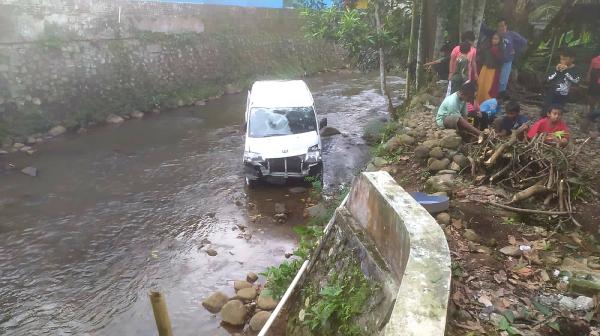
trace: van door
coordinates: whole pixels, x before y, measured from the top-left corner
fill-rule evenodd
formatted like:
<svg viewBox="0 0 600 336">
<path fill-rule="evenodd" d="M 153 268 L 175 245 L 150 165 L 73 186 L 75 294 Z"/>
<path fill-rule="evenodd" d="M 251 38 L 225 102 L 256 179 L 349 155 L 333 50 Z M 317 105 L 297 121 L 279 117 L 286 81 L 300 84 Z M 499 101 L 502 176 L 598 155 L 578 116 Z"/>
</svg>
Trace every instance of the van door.
<svg viewBox="0 0 600 336">
<path fill-rule="evenodd" d="M 247 99 L 245 115 L 245 121 L 247 125 L 249 118 L 250 105 L 251 99 L 250 101 L 251 95 L 251 91 L 249 90 L 248 92 Z"/>
</svg>

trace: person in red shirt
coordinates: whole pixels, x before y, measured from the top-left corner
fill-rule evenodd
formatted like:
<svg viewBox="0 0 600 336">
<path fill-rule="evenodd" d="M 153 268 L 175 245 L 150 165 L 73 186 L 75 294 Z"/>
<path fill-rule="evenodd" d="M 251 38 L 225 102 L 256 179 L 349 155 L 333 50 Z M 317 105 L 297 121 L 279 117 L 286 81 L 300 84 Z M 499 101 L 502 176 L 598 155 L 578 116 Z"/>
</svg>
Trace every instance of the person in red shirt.
<svg viewBox="0 0 600 336">
<path fill-rule="evenodd" d="M 587 75 L 587 80 L 589 81 L 588 94 L 588 100 L 589 106 L 588 115 L 588 119 L 592 121 L 596 121 L 600 116 L 597 111 L 600 110 L 600 54 L 591 60 Z"/>
<path fill-rule="evenodd" d="M 475 62 L 476 58 L 476 48 L 474 47 L 475 39 L 475 34 L 471 31 L 465 31 L 461 36 L 461 42 L 467 42 L 472 46 L 467 54 L 467 57 L 469 61 L 468 71 L 467 73 L 469 81 L 476 82 L 478 78 L 476 66 Z M 451 52 L 450 57 L 449 70 L 449 74 L 448 79 L 451 80 L 453 75 L 456 70 L 457 59 L 461 54 L 460 49 L 460 45 L 456 45 Z"/>
<path fill-rule="evenodd" d="M 569 130 L 567 125 L 561 118 L 564 111 L 563 107 L 559 105 L 552 105 L 547 113 L 547 116 L 537 121 L 529 130 L 527 134 L 528 139 L 532 139 L 539 134 L 545 134 L 545 143 L 555 143 L 561 145 L 565 145 L 568 143 L 569 135 Z"/>
</svg>

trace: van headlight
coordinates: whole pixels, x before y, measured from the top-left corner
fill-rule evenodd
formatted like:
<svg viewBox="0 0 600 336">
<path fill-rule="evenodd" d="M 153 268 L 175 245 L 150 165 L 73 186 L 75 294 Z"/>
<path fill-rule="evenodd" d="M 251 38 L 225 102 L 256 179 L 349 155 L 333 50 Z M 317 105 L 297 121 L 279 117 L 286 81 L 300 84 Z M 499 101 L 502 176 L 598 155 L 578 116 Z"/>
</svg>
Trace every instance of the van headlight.
<svg viewBox="0 0 600 336">
<path fill-rule="evenodd" d="M 318 144 L 309 148 L 307 152 L 305 161 L 309 163 L 315 162 L 319 162 L 321 159 L 321 152 L 319 148 Z"/>
<path fill-rule="evenodd" d="M 249 152 L 251 151 L 248 151 L 244 152 L 244 161 L 247 162 L 259 162 L 264 161 L 262 157 L 259 153 Z"/>
</svg>

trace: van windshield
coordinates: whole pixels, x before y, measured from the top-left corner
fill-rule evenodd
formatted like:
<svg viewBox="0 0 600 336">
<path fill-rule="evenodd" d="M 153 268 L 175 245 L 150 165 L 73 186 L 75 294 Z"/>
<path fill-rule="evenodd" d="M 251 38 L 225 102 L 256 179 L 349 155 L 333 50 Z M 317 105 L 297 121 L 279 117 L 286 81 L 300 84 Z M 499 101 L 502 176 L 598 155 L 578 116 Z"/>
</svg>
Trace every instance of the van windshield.
<svg viewBox="0 0 600 336">
<path fill-rule="evenodd" d="M 249 137 L 258 138 L 296 134 L 316 131 L 317 127 L 316 119 L 314 111 L 312 107 L 294 107 L 292 108 L 252 108 L 249 120 Z"/>
</svg>

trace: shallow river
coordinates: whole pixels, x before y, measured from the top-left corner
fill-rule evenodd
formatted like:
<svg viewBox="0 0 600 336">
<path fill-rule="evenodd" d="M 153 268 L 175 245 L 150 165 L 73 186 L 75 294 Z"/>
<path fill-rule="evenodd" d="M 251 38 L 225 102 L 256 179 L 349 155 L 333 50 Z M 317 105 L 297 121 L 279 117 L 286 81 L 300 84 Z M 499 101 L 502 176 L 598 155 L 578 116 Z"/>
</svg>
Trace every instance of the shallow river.
<svg viewBox="0 0 600 336">
<path fill-rule="evenodd" d="M 232 280 L 242 279 L 248 271 L 258 272 L 285 259 L 284 254 L 293 250 L 295 237 L 290 228 L 303 222 L 301 200 L 306 194 L 290 195 L 289 186 L 263 185 L 252 191 L 245 190 L 241 163 L 244 139 L 239 129 L 243 119 L 245 94 L 226 96 L 201 107 L 184 108 L 116 126 L 98 128 L 83 134 L 59 138 L 40 146 L 37 154 L 0 158 L 2 167 L 10 161 L 17 169 L 0 173 L 0 335 L 157 335 L 147 293 L 152 288 L 159 288 L 166 296 L 175 335 L 229 335 L 229 331 L 219 325 L 219 318 L 201 308 L 201 300 L 216 289 L 231 293 Z M 385 116 L 385 100 L 379 95 L 377 77 L 346 72 L 325 74 L 307 80 L 315 97 L 317 112 L 345 134 L 324 139 L 325 184 L 332 189 L 351 180 L 352 176 L 363 167 L 369 155 L 369 149 L 360 137 L 364 124 L 372 118 Z M 271 222 L 275 202 L 283 202 L 292 213 L 287 223 L 280 225 Z M 30 165 L 39 168 L 39 175 L 33 178 L 20 173 L 20 168 Z M 208 240 L 219 255 L 210 258 L 201 247 Z M 392 87 L 400 87 L 400 78 L 391 77 Z M 263 220 L 253 222 L 250 215 L 264 214 Z M 237 226 L 247 226 L 245 238 Z"/>
</svg>

